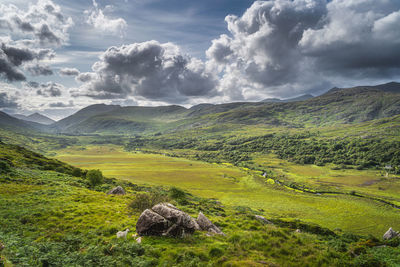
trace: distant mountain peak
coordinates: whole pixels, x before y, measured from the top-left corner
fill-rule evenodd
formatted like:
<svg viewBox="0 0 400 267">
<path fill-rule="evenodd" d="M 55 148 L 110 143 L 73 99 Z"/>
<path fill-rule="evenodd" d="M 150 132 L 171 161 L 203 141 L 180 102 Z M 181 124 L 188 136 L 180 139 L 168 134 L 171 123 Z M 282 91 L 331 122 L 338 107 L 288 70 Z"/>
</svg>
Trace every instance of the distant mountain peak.
<svg viewBox="0 0 400 267">
<path fill-rule="evenodd" d="M 400 93 L 400 83 L 392 81 L 384 84 L 381 84 L 373 86 L 360 86 L 345 88 L 341 88 L 335 87 L 329 90 L 324 94 L 323 95 L 333 94 L 340 91 L 359 90 L 377 90 L 390 93 Z"/>
<path fill-rule="evenodd" d="M 313 95 L 309 94 L 305 94 L 297 97 L 285 99 L 273 98 L 268 98 L 261 101 L 261 102 L 280 103 L 291 102 L 304 101 L 314 97 Z"/>
<path fill-rule="evenodd" d="M 37 112 L 34 113 L 26 117 L 29 121 L 36 122 L 42 124 L 49 125 L 55 122 L 54 120 L 48 117 Z"/>
</svg>

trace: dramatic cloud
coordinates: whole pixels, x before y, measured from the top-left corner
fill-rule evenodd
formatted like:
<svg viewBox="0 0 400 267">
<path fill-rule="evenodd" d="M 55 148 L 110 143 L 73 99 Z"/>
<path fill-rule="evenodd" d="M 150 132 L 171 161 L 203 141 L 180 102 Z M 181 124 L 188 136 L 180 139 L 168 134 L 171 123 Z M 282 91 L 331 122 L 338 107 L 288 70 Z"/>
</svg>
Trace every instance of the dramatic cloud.
<svg viewBox="0 0 400 267">
<path fill-rule="evenodd" d="M 61 96 L 63 91 L 65 91 L 65 87 L 63 85 L 53 82 L 49 82 L 41 84 L 33 88 L 38 88 L 36 91 L 37 95 L 43 96 L 46 97 L 57 97 Z"/>
<path fill-rule="evenodd" d="M 322 70 L 333 75 L 347 76 L 349 75 L 358 78 L 374 76 L 378 78 L 389 78 L 400 70 L 400 34 L 398 28 L 400 24 L 400 2 L 395 0 L 379 1 L 366 0 L 360 1 L 354 1 L 335 0 L 326 5 L 328 12 L 323 26 L 317 29 L 307 29 L 303 34 L 302 38 L 299 43 L 299 47 L 303 55 L 313 59 L 317 69 Z"/>
<path fill-rule="evenodd" d="M 392 78 L 399 75 L 400 61 L 400 34 L 398 28 L 400 21 L 400 2 L 396 0 L 375 1 L 371 0 L 333 0 L 329 2 L 324 0 L 277 0 L 273 1 L 257 1 L 240 17 L 230 15 L 225 18 L 230 35 L 222 35 L 212 43 L 206 53 L 208 60 L 207 65 L 222 75 L 220 90 L 231 99 L 249 99 L 260 94 L 288 96 L 305 92 L 310 92 L 323 85 L 327 86 L 341 77 L 348 77 L 352 79 L 375 78 Z"/>
<path fill-rule="evenodd" d="M 47 57 L 47 58 L 51 58 L 53 55 L 53 51 L 46 49 L 41 49 L 37 50 L 25 47 L 20 47 L 6 44 L 0 42 L 0 75 L 4 78 L 9 81 L 24 81 L 26 78 L 22 71 L 18 68 L 23 64 L 28 62 L 37 61 Z M 31 70 L 34 71 L 34 69 Z"/>
<path fill-rule="evenodd" d="M 20 38 L 22 36 L 27 39 L 24 42 L 36 45 L 54 45 L 58 46 L 67 42 L 69 37 L 68 34 L 68 29 L 74 24 L 70 17 L 66 18 L 61 12 L 60 7 L 49 0 L 40 0 L 34 5 L 30 5 L 26 11 L 11 4 L 10 5 L 0 4 L 0 27 L 3 31 L 7 31 L 12 36 Z"/>
<path fill-rule="evenodd" d="M 136 43 L 119 47 L 111 47 L 101 55 L 100 60 L 93 65 L 93 73 L 86 73 L 84 77 L 82 74 L 77 77 L 80 81 L 88 81 L 80 87 L 81 91 L 85 94 L 94 98 L 124 98 L 130 95 L 145 99 L 160 101 L 168 101 L 172 103 L 178 103 L 183 102 L 192 97 L 216 95 L 214 75 L 206 71 L 204 63 L 202 61 L 183 55 L 180 51 L 179 47 L 171 43 L 160 44 L 156 41 L 148 41 L 150 42 Z"/>
<path fill-rule="evenodd" d="M 43 50 L 42 46 L 58 46 L 64 44 L 68 39 L 67 29 L 72 25 L 72 19 L 64 17 L 60 12 L 60 7 L 48 0 L 40 0 L 34 5 L 30 5 L 25 11 L 11 4 L 10 5 L 0 4 L 0 32 L 6 36 L 0 36 L 0 76 L 4 79 L 11 82 L 16 81 L 23 81 L 27 79 L 21 68 L 24 67 L 32 76 L 45 75 L 52 75 L 53 73 L 49 66 L 39 64 L 40 60 L 53 58 L 55 54 L 53 50 L 47 48 Z"/>
<path fill-rule="evenodd" d="M 42 75 L 44 76 L 53 75 L 53 72 L 49 66 L 45 65 L 42 65 L 37 64 L 33 65 L 30 65 L 26 67 L 27 71 L 31 73 L 32 76 L 38 76 Z"/>
<path fill-rule="evenodd" d="M 88 15 L 87 22 L 88 24 L 92 25 L 95 29 L 99 30 L 99 31 L 122 36 L 125 32 L 127 25 L 126 21 L 124 19 L 120 18 L 112 19 L 103 14 L 103 10 L 99 8 L 97 2 L 93 0 L 93 8 L 90 10 L 86 10 L 84 13 Z M 112 6 L 106 6 L 109 8 Z"/>
<path fill-rule="evenodd" d="M 0 108 L 17 108 L 18 106 L 17 102 L 16 104 L 16 99 L 12 97 L 10 97 L 7 93 L 3 92 L 1 93 L 0 94 Z"/>
<path fill-rule="evenodd" d="M 59 74 L 65 76 L 77 76 L 81 73 L 80 72 L 78 69 L 74 68 L 62 68 L 61 70 L 60 68 Z"/>
</svg>

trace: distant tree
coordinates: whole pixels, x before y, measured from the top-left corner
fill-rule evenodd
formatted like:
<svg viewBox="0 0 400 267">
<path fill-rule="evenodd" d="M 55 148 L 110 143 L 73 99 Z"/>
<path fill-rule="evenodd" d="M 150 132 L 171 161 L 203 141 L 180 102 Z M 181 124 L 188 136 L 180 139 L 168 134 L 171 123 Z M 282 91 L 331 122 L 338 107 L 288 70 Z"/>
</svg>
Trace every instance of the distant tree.
<svg viewBox="0 0 400 267">
<path fill-rule="evenodd" d="M 89 181 L 90 185 L 94 186 L 102 184 L 104 179 L 101 171 L 99 170 L 89 170 L 86 175 L 86 177 Z"/>
</svg>

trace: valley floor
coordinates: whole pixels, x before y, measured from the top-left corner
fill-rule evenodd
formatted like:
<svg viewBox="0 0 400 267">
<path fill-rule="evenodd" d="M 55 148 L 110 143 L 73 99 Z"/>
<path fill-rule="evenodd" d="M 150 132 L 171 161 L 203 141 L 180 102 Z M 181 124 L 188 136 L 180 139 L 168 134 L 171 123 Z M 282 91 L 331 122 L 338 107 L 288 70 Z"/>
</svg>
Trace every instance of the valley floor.
<svg viewBox="0 0 400 267">
<path fill-rule="evenodd" d="M 208 198 L 214 198 L 228 205 L 243 205 L 259 210 L 268 218 L 291 219 L 299 219 L 305 222 L 311 222 L 330 229 L 366 235 L 371 234 L 379 237 L 390 227 L 400 230 L 400 210 L 378 200 L 383 200 L 393 204 L 400 204 L 400 198 L 398 194 L 400 185 L 400 179 L 395 177 L 384 177 L 383 171 L 363 170 L 333 170 L 327 166 L 322 167 L 311 165 L 297 165 L 277 158 L 272 155 L 259 155 L 254 161 L 268 169 L 272 169 L 281 176 L 283 181 L 300 183 L 314 190 L 334 193 L 324 194 L 308 193 L 275 183 L 261 176 L 259 172 L 244 168 L 239 168 L 227 163 L 223 164 L 213 164 L 181 158 L 169 157 L 162 154 L 150 154 L 138 152 L 133 153 L 124 151 L 119 146 L 102 146 L 74 147 L 58 151 L 56 158 L 81 168 L 102 170 L 105 175 L 139 184 L 170 186 L 177 186 L 195 195 Z"/>
</svg>

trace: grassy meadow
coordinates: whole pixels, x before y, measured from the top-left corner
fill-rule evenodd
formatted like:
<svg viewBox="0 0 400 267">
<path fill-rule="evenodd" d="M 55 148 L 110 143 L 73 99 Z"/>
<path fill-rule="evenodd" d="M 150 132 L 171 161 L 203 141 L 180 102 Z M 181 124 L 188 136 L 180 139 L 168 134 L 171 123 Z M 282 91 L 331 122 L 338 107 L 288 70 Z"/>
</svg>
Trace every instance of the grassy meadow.
<svg viewBox="0 0 400 267">
<path fill-rule="evenodd" d="M 399 260 L 397 243 L 383 242 L 373 237 L 334 232 L 316 225 L 267 217 L 275 224 L 265 224 L 255 218 L 254 214 L 270 216 L 270 212 L 252 209 L 247 204 L 257 206 L 256 200 L 261 201 L 261 194 L 271 194 L 272 198 L 264 196 L 264 201 L 280 201 L 297 196 L 289 192 L 281 192 L 282 198 L 273 200 L 279 195 L 270 188 L 257 192 L 260 185 L 254 184 L 245 171 L 231 167 L 209 164 L 155 155 L 126 153 L 114 147 L 90 147 L 86 149 L 62 151 L 64 156 L 77 157 L 72 152 L 81 153 L 81 164 L 90 164 L 96 156 L 107 158 L 106 151 L 110 152 L 124 166 L 135 160 L 153 169 L 151 162 L 163 164 L 169 162 L 180 168 L 192 164 L 199 168 L 205 168 L 212 174 L 229 173 L 235 180 L 237 192 L 226 187 L 231 183 L 225 182 L 207 185 L 211 191 L 204 190 L 204 194 L 218 193 L 227 190 L 222 202 L 181 192 L 178 198 L 169 187 L 142 187 L 123 180 L 106 179 L 102 185 L 91 186 L 85 177 L 67 174 L 73 167 L 30 152 L 19 147 L 0 144 L 1 152 L 7 163 L 2 165 L 0 180 L 0 242 L 5 246 L 0 255 L 0 266 L 189 266 L 361 266 L 377 263 L 381 266 L 392 265 Z M 157 196 L 176 205 L 195 218 L 200 210 L 225 232 L 226 236 L 212 235 L 198 231 L 193 235 L 183 238 L 155 237 L 144 236 L 139 245 L 133 235 L 136 222 L 141 212 L 133 205 L 140 195 Z M 121 184 L 127 191 L 125 196 L 106 195 L 107 190 Z M 126 240 L 116 239 L 115 232 L 128 228 L 132 229 Z M 245 194 L 251 195 L 254 190 L 256 196 L 245 203 Z M 193 181 L 202 180 L 202 176 L 195 176 Z"/>
<path fill-rule="evenodd" d="M 57 151 L 56 158 L 81 168 L 102 170 L 105 175 L 139 184 L 170 186 L 177 186 L 195 195 L 208 198 L 215 198 L 227 205 L 243 205 L 259 210 L 268 217 L 286 219 L 299 219 L 305 222 L 312 222 L 331 229 L 339 229 L 343 231 L 361 234 L 372 234 L 380 237 L 389 227 L 400 228 L 400 211 L 388 205 L 373 200 L 347 195 L 340 195 L 330 194 L 320 195 L 305 193 L 278 185 L 265 182 L 258 172 L 243 168 L 236 167 L 229 164 L 214 164 L 180 158 L 165 156 L 161 154 L 133 153 L 124 151 L 117 146 L 87 146 L 85 147 L 74 147 Z M 273 170 L 278 174 L 284 174 L 286 179 L 305 184 L 311 188 L 334 189 L 341 192 L 349 192 L 353 190 L 364 193 L 387 198 L 397 203 L 399 199 L 396 193 L 398 182 L 396 178 L 386 178 L 381 183 L 382 175 L 379 171 L 339 170 L 333 170 L 325 166 L 321 167 L 313 165 L 299 165 L 288 162 L 270 155 L 256 157 L 255 162 Z"/>
</svg>

